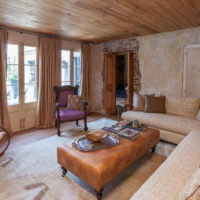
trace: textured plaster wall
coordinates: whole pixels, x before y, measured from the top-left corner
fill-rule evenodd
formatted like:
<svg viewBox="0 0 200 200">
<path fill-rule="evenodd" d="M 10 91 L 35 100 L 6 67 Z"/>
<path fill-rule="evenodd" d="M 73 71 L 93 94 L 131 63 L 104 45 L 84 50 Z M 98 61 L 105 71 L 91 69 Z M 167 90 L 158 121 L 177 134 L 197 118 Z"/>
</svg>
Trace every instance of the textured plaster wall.
<svg viewBox="0 0 200 200">
<path fill-rule="evenodd" d="M 195 44 L 200 44 L 200 27 L 196 28 L 188 29 L 178 31 L 138 37 L 137 38 L 139 42 L 139 57 L 141 76 L 141 93 L 145 94 L 156 93 L 157 95 L 161 94 L 166 95 L 182 96 L 183 80 L 184 53 L 184 46 Z M 93 45 L 92 50 L 93 51 L 92 68 L 91 74 L 92 78 L 92 91 L 91 93 L 93 105 L 92 107 L 92 111 L 99 112 L 103 112 L 102 99 L 102 89 L 103 85 L 102 74 L 104 57 L 103 52 L 103 44 L 99 44 L 97 45 Z"/>
<path fill-rule="evenodd" d="M 141 93 L 152 93 L 178 96 L 182 96 L 183 78 L 184 54 L 184 46 L 200 43 L 200 26 L 199 28 L 195 28 L 178 31 L 158 34 L 141 37 L 137 37 L 139 44 L 139 59 L 141 75 Z"/>
</svg>

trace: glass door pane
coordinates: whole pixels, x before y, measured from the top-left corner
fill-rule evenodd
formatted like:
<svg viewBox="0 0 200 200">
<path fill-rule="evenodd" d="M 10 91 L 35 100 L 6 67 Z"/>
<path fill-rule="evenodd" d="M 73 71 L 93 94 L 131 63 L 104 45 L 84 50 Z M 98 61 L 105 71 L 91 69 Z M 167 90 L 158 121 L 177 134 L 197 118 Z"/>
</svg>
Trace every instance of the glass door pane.
<svg viewBox="0 0 200 200">
<path fill-rule="evenodd" d="M 24 85 L 25 95 L 24 99 L 25 103 L 36 102 L 37 100 L 37 51 L 36 47 L 26 46 L 24 46 Z"/>
<path fill-rule="evenodd" d="M 61 83 L 62 87 L 64 85 L 70 85 L 70 51 L 64 50 L 63 50 L 61 52 Z"/>
<path fill-rule="evenodd" d="M 79 86 L 79 90 L 78 93 L 80 94 L 81 76 L 81 52 L 74 52 L 74 85 L 78 85 Z"/>
<path fill-rule="evenodd" d="M 17 45 L 12 44 L 8 44 L 7 49 L 7 66 L 6 81 L 7 93 L 7 97 L 8 105 L 14 105 L 19 104 L 19 46 Z"/>
</svg>

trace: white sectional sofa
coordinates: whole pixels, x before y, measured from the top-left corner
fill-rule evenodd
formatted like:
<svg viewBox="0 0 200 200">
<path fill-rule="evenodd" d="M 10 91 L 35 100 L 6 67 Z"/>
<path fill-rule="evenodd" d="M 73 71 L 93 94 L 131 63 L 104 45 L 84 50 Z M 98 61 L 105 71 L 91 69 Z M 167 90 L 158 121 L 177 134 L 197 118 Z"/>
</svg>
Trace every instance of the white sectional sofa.
<svg viewBox="0 0 200 200">
<path fill-rule="evenodd" d="M 160 130 L 160 138 L 165 141 L 177 144 L 194 128 L 199 126 L 200 128 L 200 121 L 198 120 L 185 117 L 178 116 L 170 114 L 152 113 L 148 113 L 137 111 L 127 111 L 122 114 L 122 119 L 128 120 L 131 121 L 135 119 L 137 119 L 143 123 Z"/>
<path fill-rule="evenodd" d="M 131 200 L 178 200 L 181 194 L 184 187 L 193 174 L 200 166 L 200 129 L 191 131 L 169 156 L 166 160 L 154 173 L 142 186 L 132 197 Z"/>
<path fill-rule="evenodd" d="M 160 138 L 165 141 L 177 144 L 192 130 L 196 127 L 200 127 L 200 120 L 198 120 L 199 116 L 198 114 L 199 110 L 199 106 L 200 100 L 195 98 L 190 98 L 172 97 L 168 96 L 167 98 L 166 96 L 166 113 L 148 113 L 140 111 L 135 111 L 133 110 L 122 113 L 122 114 L 121 118 L 127 120 L 131 121 L 137 119 L 141 122 L 146 124 L 152 127 L 156 128 L 160 130 Z"/>
<path fill-rule="evenodd" d="M 122 115 L 122 119 L 131 121 L 137 119 L 143 123 L 155 128 L 159 129 L 161 134 L 161 139 L 170 142 L 174 143 L 179 145 L 175 149 L 166 160 L 154 173 L 142 186 L 131 198 L 131 200 L 182 200 L 181 196 L 185 189 L 184 188 L 187 183 L 189 183 L 192 176 L 197 170 L 200 166 L 200 115 L 199 108 L 198 99 L 192 99 L 190 98 L 186 99 L 178 97 L 166 97 L 166 113 L 147 113 L 139 111 L 133 111 L 135 110 L 124 112 Z M 200 200 L 200 192 L 197 198 L 191 197 L 183 200 Z"/>
</svg>

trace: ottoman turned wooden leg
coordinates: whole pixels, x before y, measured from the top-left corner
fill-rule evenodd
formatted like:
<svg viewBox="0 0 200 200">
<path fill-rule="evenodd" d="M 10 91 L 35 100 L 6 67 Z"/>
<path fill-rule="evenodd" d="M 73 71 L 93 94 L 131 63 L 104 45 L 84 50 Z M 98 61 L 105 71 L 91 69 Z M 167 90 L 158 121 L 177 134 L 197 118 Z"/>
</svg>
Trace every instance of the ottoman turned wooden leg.
<svg viewBox="0 0 200 200">
<path fill-rule="evenodd" d="M 67 171 L 64 167 L 61 166 L 62 172 L 62 177 L 64 177 L 66 175 Z"/>
<path fill-rule="evenodd" d="M 103 187 L 100 191 L 96 191 L 96 194 L 97 200 L 101 200 L 103 195 Z"/>
<path fill-rule="evenodd" d="M 151 149 L 151 153 L 154 153 L 156 150 L 156 145 Z"/>
</svg>

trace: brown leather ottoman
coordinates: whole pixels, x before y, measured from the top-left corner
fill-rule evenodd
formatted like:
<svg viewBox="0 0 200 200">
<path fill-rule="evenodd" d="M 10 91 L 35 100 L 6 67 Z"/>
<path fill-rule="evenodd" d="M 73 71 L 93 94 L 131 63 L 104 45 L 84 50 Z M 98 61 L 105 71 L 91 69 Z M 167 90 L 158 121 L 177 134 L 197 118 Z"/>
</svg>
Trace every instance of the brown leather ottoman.
<svg viewBox="0 0 200 200">
<path fill-rule="evenodd" d="M 111 148 L 88 152 L 82 152 L 73 148 L 71 143 L 65 144 L 58 146 L 57 151 L 57 156 L 58 162 L 61 166 L 63 170 L 63 177 L 68 170 L 73 173 L 95 189 L 97 196 L 98 200 L 102 198 L 102 194 L 104 185 L 111 181 L 115 177 L 132 164 L 152 149 L 152 152 L 154 152 L 156 146 L 159 141 L 160 135 L 159 130 L 149 128 L 144 131 L 142 131 L 140 136 L 133 141 L 121 138 L 119 140 L 120 144 Z"/>
</svg>

